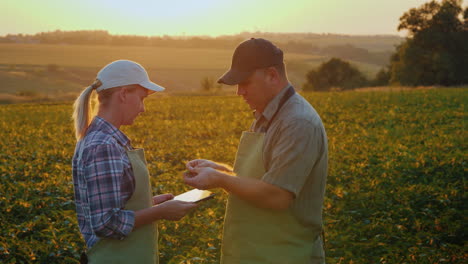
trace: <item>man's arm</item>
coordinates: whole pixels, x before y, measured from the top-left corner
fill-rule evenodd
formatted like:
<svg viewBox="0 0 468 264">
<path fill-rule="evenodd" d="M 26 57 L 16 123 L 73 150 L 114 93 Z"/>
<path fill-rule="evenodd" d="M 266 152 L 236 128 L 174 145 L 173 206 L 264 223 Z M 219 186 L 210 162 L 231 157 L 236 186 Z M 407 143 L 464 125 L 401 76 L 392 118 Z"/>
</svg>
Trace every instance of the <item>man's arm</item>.
<svg viewBox="0 0 468 264">
<path fill-rule="evenodd" d="M 306 120 L 291 120 L 279 133 L 279 140 L 275 144 L 272 155 L 271 165 L 268 172 L 260 179 L 237 177 L 232 173 L 219 170 L 219 166 L 215 162 L 200 160 L 195 160 L 188 163 L 186 168 L 192 173 L 184 176 L 186 183 L 200 189 L 222 188 L 246 201 L 247 201 L 258 207 L 282 210 L 288 208 L 295 197 L 299 193 L 322 150 L 323 144 L 323 140 L 322 129 Z"/>
<path fill-rule="evenodd" d="M 257 179 L 238 177 L 231 173 L 227 173 L 208 167 L 198 167 L 194 168 L 189 168 L 190 172 L 197 175 L 193 176 L 186 174 L 184 176 L 184 182 L 198 189 L 203 189 L 222 188 L 228 192 L 258 207 L 263 208 L 279 210 L 285 210 L 289 207 L 294 198 L 294 194 L 277 186 L 267 183 Z"/>
</svg>

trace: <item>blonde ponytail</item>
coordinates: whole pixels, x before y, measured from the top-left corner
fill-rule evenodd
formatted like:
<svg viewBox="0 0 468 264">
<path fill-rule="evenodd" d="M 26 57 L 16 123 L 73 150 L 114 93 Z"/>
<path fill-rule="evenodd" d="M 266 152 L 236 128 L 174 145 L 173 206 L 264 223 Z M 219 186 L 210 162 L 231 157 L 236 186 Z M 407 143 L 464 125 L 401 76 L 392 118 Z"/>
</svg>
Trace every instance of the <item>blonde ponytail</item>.
<svg viewBox="0 0 468 264">
<path fill-rule="evenodd" d="M 81 140 L 85 135 L 89 125 L 91 119 L 91 115 L 93 112 L 91 108 L 90 102 L 90 98 L 93 90 L 100 86 L 101 82 L 97 79 L 92 85 L 87 87 L 83 91 L 75 101 L 73 106 L 74 110 L 73 115 L 75 134 L 77 141 Z"/>
</svg>

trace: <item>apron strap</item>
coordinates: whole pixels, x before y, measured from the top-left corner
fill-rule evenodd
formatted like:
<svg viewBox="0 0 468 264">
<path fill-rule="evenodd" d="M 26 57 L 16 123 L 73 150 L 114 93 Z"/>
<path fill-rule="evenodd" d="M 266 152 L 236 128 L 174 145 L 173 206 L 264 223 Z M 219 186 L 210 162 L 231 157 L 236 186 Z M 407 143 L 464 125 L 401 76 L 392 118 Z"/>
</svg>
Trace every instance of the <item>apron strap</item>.
<svg viewBox="0 0 468 264">
<path fill-rule="evenodd" d="M 282 107 L 288 100 L 291 97 L 295 94 L 295 90 L 294 90 L 293 86 L 290 85 L 287 89 L 287 90 L 281 99 L 278 107 L 276 111 L 272 117 L 269 121 L 265 129 L 265 133 L 268 130 L 272 122 L 275 118 Z"/>
<path fill-rule="evenodd" d="M 322 226 L 321 236 L 322 238 L 322 243 L 324 251 L 326 251 L 325 236 L 325 232 Z"/>
</svg>

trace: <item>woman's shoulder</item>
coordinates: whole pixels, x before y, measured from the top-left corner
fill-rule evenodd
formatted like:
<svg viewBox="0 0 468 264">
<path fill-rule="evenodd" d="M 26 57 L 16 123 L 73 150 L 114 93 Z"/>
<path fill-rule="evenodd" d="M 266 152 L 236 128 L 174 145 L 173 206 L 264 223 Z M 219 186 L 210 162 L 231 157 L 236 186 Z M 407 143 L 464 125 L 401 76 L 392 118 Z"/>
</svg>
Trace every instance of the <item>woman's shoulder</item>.
<svg viewBox="0 0 468 264">
<path fill-rule="evenodd" d="M 117 144 L 117 142 L 113 136 L 111 135 L 102 131 L 92 131 L 86 135 L 83 139 L 84 147 L 98 146 L 100 145 Z"/>
<path fill-rule="evenodd" d="M 122 154 L 126 151 L 117 141 L 112 135 L 105 133 L 101 131 L 93 131 L 89 133 L 82 139 L 81 146 L 83 153 L 83 157 L 90 155 L 97 152 L 114 152 Z"/>
</svg>

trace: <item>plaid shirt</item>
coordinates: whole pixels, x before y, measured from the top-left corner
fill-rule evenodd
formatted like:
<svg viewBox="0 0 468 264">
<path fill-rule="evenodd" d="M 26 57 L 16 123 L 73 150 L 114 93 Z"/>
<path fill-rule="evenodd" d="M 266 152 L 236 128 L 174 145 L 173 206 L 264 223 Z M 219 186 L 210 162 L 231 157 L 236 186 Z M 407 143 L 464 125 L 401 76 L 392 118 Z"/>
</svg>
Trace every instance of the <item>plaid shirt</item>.
<svg viewBox="0 0 468 264">
<path fill-rule="evenodd" d="M 100 117 L 96 116 L 89 127 L 86 136 L 77 143 L 72 164 L 76 209 L 79 227 L 88 247 L 91 248 L 101 237 L 121 240 L 128 236 L 134 226 L 134 212 L 123 208 L 134 192 L 135 186 L 135 180 L 130 162 L 126 153 L 126 149 L 131 149 L 130 140 L 119 130 L 111 124 Z"/>
</svg>

